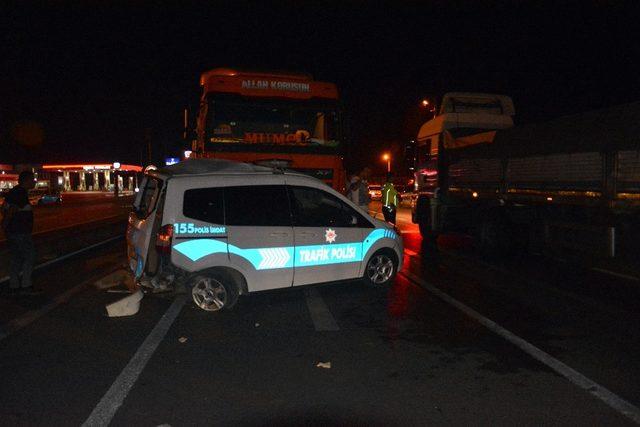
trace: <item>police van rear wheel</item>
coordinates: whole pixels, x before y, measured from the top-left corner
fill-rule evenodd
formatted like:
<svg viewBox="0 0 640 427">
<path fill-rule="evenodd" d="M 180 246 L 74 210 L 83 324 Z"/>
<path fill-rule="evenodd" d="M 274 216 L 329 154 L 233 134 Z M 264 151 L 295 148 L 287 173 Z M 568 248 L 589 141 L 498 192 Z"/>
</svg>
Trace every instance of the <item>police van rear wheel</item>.
<svg viewBox="0 0 640 427">
<path fill-rule="evenodd" d="M 397 271 L 397 262 L 390 252 L 386 251 L 380 251 L 371 256 L 366 266 L 364 275 L 365 281 L 374 286 L 384 286 L 393 282 Z"/>
<path fill-rule="evenodd" d="M 191 280 L 192 290 L 192 298 L 195 304 L 200 308 L 207 311 L 218 311 L 223 309 L 227 310 L 233 307 L 237 301 L 238 297 L 238 289 L 236 285 L 233 281 L 216 274 L 209 275 L 197 275 Z"/>
</svg>

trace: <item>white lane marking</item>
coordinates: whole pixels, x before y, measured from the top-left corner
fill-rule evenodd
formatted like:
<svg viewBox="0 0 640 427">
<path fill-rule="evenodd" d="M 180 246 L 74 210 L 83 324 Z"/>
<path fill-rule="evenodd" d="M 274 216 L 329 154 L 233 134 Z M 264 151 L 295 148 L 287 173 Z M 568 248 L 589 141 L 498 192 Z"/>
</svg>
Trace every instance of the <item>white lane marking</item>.
<svg viewBox="0 0 640 427">
<path fill-rule="evenodd" d="M 325 303 L 318 291 L 314 288 L 309 288 L 305 290 L 306 302 L 314 324 L 316 331 L 338 331 L 339 328 L 334 318 Z"/>
<path fill-rule="evenodd" d="M 66 259 L 86 251 L 122 238 L 124 236 L 116 236 L 94 244 L 89 246 L 62 256 L 45 262 L 34 267 L 34 271 Z M 4 277 L 0 278 L 0 284 L 10 279 L 9 275 Z"/>
<path fill-rule="evenodd" d="M 591 270 L 603 273 L 633 281 L 640 281 L 640 278 L 634 276 L 628 275 L 605 269 L 596 267 L 592 267 Z"/>
<path fill-rule="evenodd" d="M 410 272 L 404 271 L 401 274 L 459 310 L 476 321 L 522 350 L 529 355 L 547 366 L 566 378 L 575 385 L 581 388 L 597 398 L 615 410 L 640 425 L 640 409 L 567 365 L 516 335 L 462 303 Z"/>
<path fill-rule="evenodd" d="M 119 408 L 122 404 L 141 373 L 160 343 L 179 314 L 186 301 L 186 295 L 179 295 L 162 317 L 138 349 L 132 358 L 103 397 L 82 426 L 108 426 Z"/>
</svg>

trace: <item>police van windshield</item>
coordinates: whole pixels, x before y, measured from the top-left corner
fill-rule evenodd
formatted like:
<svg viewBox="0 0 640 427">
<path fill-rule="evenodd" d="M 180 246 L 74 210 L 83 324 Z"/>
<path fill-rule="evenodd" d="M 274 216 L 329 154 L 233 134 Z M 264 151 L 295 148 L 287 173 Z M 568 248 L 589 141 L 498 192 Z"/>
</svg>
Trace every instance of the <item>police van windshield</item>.
<svg viewBox="0 0 640 427">
<path fill-rule="evenodd" d="M 299 151 L 306 148 L 311 151 L 322 150 L 335 150 L 339 144 L 339 116 L 336 101 L 271 99 L 249 98 L 236 95 L 219 94 L 209 98 L 207 125 L 207 140 L 219 147 L 224 144 L 256 148 L 262 146 L 275 146 L 286 151 Z"/>
</svg>

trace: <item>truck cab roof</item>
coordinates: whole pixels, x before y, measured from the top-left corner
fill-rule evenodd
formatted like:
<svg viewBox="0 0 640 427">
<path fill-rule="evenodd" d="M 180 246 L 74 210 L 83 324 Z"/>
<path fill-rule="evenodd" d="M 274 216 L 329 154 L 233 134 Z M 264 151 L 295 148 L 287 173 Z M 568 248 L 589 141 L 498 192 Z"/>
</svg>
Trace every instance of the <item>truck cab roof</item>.
<svg viewBox="0 0 640 427">
<path fill-rule="evenodd" d="M 416 138 L 421 142 L 448 129 L 454 136 L 477 133 L 486 130 L 506 129 L 514 126 L 512 117 L 515 113 L 513 102 L 511 98 L 505 95 L 481 93 L 461 92 L 451 92 L 444 95 L 440 110 L 440 114 L 422 125 Z"/>
</svg>

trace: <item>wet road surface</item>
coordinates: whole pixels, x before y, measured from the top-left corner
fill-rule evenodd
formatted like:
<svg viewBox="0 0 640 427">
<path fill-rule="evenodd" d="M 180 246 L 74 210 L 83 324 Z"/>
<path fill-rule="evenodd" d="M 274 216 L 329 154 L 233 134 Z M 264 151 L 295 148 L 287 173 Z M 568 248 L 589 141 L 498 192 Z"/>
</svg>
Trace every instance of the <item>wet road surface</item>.
<svg viewBox="0 0 640 427">
<path fill-rule="evenodd" d="M 415 226 L 399 222 L 406 248 L 404 271 L 390 288 L 375 288 L 356 282 L 265 292 L 243 297 L 232 311 L 211 314 L 197 309 L 184 295 L 164 294 L 144 296 L 139 314 L 128 318 L 106 318 L 104 305 L 123 296 L 94 288 L 91 283 L 122 265 L 124 258 L 124 241 L 116 241 L 38 272 L 35 281 L 47 290 L 41 297 L 1 298 L 2 320 L 6 333 L 0 340 L 0 372 L 2 376 L 0 425 L 78 425 L 88 420 L 117 425 L 458 425 L 633 425 L 632 420 L 426 289 L 426 283 L 481 314 L 635 406 L 640 405 L 639 323 L 633 300 L 640 293 L 633 283 L 605 278 L 533 258 L 525 260 L 485 260 L 474 254 L 466 238 L 459 236 L 441 238 L 438 252 L 420 238 Z M 338 330 L 322 330 L 327 315 Z M 72 296 L 59 302 L 56 298 L 73 289 Z M 166 320 L 168 312 L 175 312 L 175 319 Z M 329 369 L 316 366 L 320 363 L 330 363 Z"/>
</svg>

